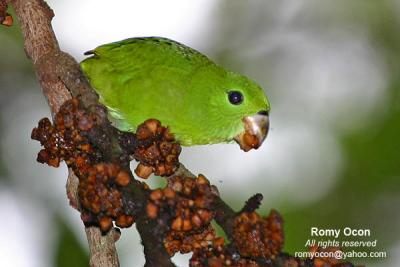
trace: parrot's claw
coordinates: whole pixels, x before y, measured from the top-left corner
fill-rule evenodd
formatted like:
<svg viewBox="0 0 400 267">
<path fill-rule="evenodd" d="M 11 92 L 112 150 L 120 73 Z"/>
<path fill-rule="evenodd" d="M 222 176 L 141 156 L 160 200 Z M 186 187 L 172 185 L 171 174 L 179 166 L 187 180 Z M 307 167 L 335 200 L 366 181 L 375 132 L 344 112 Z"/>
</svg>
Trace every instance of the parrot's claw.
<svg viewBox="0 0 400 267">
<path fill-rule="evenodd" d="M 252 116 L 247 116 L 243 118 L 244 127 L 244 131 L 233 138 L 240 146 L 240 148 L 246 152 L 252 149 L 258 149 L 261 145 L 265 139 L 268 133 L 269 127 L 269 118 L 266 112 L 261 112 L 257 114 Z"/>
</svg>

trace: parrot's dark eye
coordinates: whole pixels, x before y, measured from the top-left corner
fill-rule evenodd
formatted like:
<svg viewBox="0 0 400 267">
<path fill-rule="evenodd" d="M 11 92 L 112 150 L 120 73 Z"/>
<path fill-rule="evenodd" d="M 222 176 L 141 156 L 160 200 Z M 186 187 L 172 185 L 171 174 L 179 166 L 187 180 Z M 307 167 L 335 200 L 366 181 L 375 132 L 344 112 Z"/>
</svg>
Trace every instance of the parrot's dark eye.
<svg viewBox="0 0 400 267">
<path fill-rule="evenodd" d="M 236 105 L 238 105 L 242 103 L 243 102 L 243 98 L 244 98 L 242 93 L 238 91 L 232 91 L 228 92 L 228 98 L 230 103 Z"/>
</svg>

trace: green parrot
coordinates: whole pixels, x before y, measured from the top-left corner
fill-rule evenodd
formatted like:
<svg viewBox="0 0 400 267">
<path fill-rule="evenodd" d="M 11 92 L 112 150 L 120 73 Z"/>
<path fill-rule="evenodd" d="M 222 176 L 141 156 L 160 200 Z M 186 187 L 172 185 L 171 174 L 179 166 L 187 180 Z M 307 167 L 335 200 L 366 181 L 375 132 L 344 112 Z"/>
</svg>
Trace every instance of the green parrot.
<svg viewBox="0 0 400 267">
<path fill-rule="evenodd" d="M 227 70 L 217 65 L 204 55 L 193 49 L 170 39 L 159 37 L 147 37 L 143 38 L 132 38 L 99 46 L 93 50 L 84 53 L 91 56 L 83 60 L 80 65 L 92 86 L 100 96 L 100 102 L 106 106 L 111 120 L 120 131 L 135 131 L 137 126 L 146 120 L 152 118 L 158 119 L 162 124 L 168 127 L 180 144 L 186 146 L 222 143 L 237 141 L 242 149 L 246 151 L 260 146 L 267 134 L 269 126 L 269 121 L 268 117 L 270 106 L 267 96 L 257 84 L 246 77 Z"/>
</svg>

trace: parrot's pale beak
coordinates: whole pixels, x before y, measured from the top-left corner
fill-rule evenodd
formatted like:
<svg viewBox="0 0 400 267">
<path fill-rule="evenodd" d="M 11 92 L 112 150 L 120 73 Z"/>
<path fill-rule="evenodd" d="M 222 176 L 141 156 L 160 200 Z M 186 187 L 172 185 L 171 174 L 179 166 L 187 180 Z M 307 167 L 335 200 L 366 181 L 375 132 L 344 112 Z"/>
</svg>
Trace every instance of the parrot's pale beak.
<svg viewBox="0 0 400 267">
<path fill-rule="evenodd" d="M 269 128 L 269 119 L 268 112 L 263 111 L 251 116 L 247 116 L 243 118 L 244 127 L 244 131 L 233 138 L 240 146 L 240 148 L 246 152 L 252 149 L 258 149 L 266 138 Z"/>
</svg>

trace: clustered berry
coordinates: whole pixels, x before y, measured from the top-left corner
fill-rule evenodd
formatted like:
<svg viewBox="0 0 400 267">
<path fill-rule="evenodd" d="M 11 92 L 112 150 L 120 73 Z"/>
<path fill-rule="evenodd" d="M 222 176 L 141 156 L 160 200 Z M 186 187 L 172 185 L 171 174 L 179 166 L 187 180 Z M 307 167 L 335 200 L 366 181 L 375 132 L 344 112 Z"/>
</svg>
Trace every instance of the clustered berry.
<svg viewBox="0 0 400 267">
<path fill-rule="evenodd" d="M 58 167 L 61 161 L 64 159 L 68 166 L 73 167 L 77 174 L 86 174 L 91 165 L 97 161 L 95 151 L 92 146 L 82 132 L 88 131 L 93 128 L 95 121 L 95 117 L 89 114 L 81 107 L 78 99 L 74 98 L 64 103 L 54 118 L 54 124 L 53 126 L 47 117 L 39 121 L 38 127 L 33 129 L 31 136 L 32 139 L 39 141 L 44 148 L 38 154 L 38 162 L 47 164 L 54 167 Z"/>
<path fill-rule="evenodd" d="M 200 174 L 196 179 L 189 177 L 184 177 L 176 176 L 168 180 L 168 188 L 172 189 L 179 196 L 175 211 L 176 211 L 176 215 L 171 225 L 171 229 L 177 231 L 189 231 L 201 228 L 209 224 L 214 217 L 214 212 L 209 208 L 215 197 L 213 189 L 206 177 Z"/>
<path fill-rule="evenodd" d="M 31 135 L 32 139 L 38 140 L 44 148 L 38 154 L 38 161 L 57 168 L 63 159 L 79 178 L 78 194 L 81 206 L 81 217 L 86 224 L 98 224 L 104 233 L 112 227 L 113 220 L 118 227 L 129 227 L 134 222 L 133 217 L 124 213 L 119 187 L 128 185 L 131 179 L 129 172 L 122 170 L 119 163 L 103 162 L 103 155 L 90 140 L 90 136 L 94 136 L 97 124 L 96 115 L 88 112 L 76 97 L 65 102 L 55 116 L 53 126 L 49 119 L 45 118 L 40 121 L 37 128 L 34 128 Z M 134 158 L 140 162 L 137 171 L 143 178 L 149 170 L 157 175 L 171 175 L 179 164 L 178 159 L 181 149 L 167 129 L 161 126 L 159 121 L 150 119 L 139 126 L 135 135 L 135 143 Z"/>
<path fill-rule="evenodd" d="M 273 209 L 267 217 L 263 218 L 255 212 L 247 213 L 249 212 L 244 212 L 238 215 L 235 219 L 233 231 L 233 239 L 236 247 L 241 255 L 247 257 L 256 257 L 270 259 L 274 259 L 282 249 L 284 240 L 283 231 L 283 222 L 281 216 Z"/>
<path fill-rule="evenodd" d="M 147 213 L 148 217 L 154 219 L 158 216 L 159 212 L 166 211 L 173 211 L 174 213 L 170 228 L 175 231 L 179 231 L 188 232 L 193 230 L 200 229 L 208 225 L 214 216 L 214 212 L 210 210 L 210 206 L 215 196 L 212 190 L 212 187 L 207 179 L 202 175 L 200 175 L 195 179 L 188 177 L 177 176 L 169 178 L 167 188 L 153 190 L 150 194 L 147 206 Z"/>
<path fill-rule="evenodd" d="M 215 231 L 211 224 L 203 229 L 186 232 L 180 231 L 170 231 L 164 240 L 164 245 L 168 253 L 172 256 L 177 252 L 183 253 L 187 253 L 198 250 L 202 249 L 206 249 L 210 247 L 222 246 L 224 243 L 224 238 L 216 236 Z"/>
<path fill-rule="evenodd" d="M 159 176 L 167 176 L 172 175 L 177 168 L 179 164 L 178 158 L 181 151 L 181 148 L 179 144 L 175 142 L 173 135 L 169 132 L 168 128 L 162 127 L 159 121 L 154 119 L 150 119 L 138 126 L 136 133 L 136 137 L 140 145 L 135 149 L 133 157 L 139 162 L 135 172 L 138 176 L 145 179 L 149 177 L 153 173 Z"/>
<path fill-rule="evenodd" d="M 86 137 L 89 131 L 93 129 L 96 124 L 96 116 L 90 114 L 83 108 L 78 99 L 74 98 L 63 104 L 59 111 L 55 116 L 53 126 L 47 118 L 42 119 L 39 123 L 37 128 L 34 128 L 31 135 L 32 139 L 38 140 L 44 148 L 38 154 L 37 160 L 42 163 L 46 163 L 51 166 L 58 167 L 63 159 L 79 178 L 78 193 L 81 206 L 81 217 L 85 224 L 98 224 L 103 232 L 108 231 L 112 226 L 112 221 L 115 220 L 116 225 L 122 227 L 129 227 L 133 222 L 133 217 L 123 213 L 121 194 L 118 187 L 129 185 L 131 179 L 130 174 L 126 171 L 121 169 L 120 165 L 116 163 L 106 163 L 102 162 L 101 155 L 94 147 Z"/>
<path fill-rule="evenodd" d="M 233 241 L 230 248 L 223 246 L 223 243 L 214 243 L 206 247 L 204 246 L 194 251 L 193 255 L 190 261 L 190 266 L 195 267 L 220 267 L 224 266 L 245 267 L 255 267 L 264 266 L 254 259 L 261 259 L 269 262 L 275 258 L 280 252 L 283 246 L 283 231 L 282 220 L 280 216 L 276 211 L 272 210 L 267 218 L 262 218 L 255 212 L 242 212 L 238 214 L 233 223 Z"/>
<path fill-rule="evenodd" d="M 118 227 L 130 227 L 134 221 L 133 217 L 124 213 L 121 194 L 119 190 L 119 186 L 127 186 L 130 182 L 130 176 L 128 172 L 124 170 L 122 170 L 118 164 L 110 163 L 99 163 L 92 167 L 89 171 L 87 178 L 80 181 L 78 188 L 78 192 L 81 203 L 84 208 L 81 214 L 81 217 L 84 222 L 89 224 L 98 221 L 98 224 L 103 232 L 107 232 L 112 226 L 113 219 Z"/>
<path fill-rule="evenodd" d="M 257 136 L 246 131 L 235 137 L 235 141 L 239 144 L 242 150 L 246 151 L 246 152 L 251 150 L 252 149 L 256 149 L 261 145 L 259 140 Z"/>
<path fill-rule="evenodd" d="M 170 230 L 164 243 L 167 250 L 171 255 L 178 251 L 185 253 L 199 247 L 206 245 L 215 239 L 214 233 L 210 231 L 210 223 L 215 214 L 210 208 L 211 204 L 216 197 L 209 182 L 202 174 L 196 178 L 177 176 L 169 178 L 167 188 L 153 190 L 150 194 L 148 203 L 146 209 L 148 217 L 152 219 L 156 219 L 160 213 L 170 213 Z M 203 241 L 207 243 L 200 243 Z"/>
</svg>

